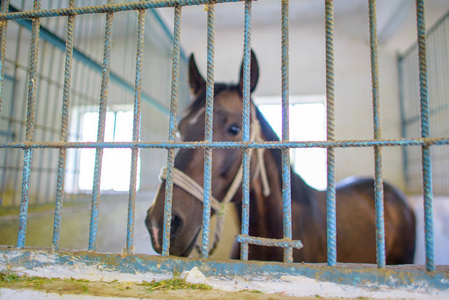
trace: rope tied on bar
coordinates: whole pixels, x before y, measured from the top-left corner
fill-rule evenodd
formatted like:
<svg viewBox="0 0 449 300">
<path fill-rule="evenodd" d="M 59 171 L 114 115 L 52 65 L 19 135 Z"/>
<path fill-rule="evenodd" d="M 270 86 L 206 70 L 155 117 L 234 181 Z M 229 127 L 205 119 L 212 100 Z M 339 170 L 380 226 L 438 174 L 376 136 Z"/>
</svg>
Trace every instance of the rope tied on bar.
<svg viewBox="0 0 449 300">
<path fill-rule="evenodd" d="M 220 203 L 215 197 L 211 196 L 210 201 L 211 207 L 215 212 L 217 216 L 217 220 L 212 244 L 209 250 L 210 255 L 213 253 L 217 246 L 222 232 L 224 221 L 224 217 L 227 212 L 226 206 L 233 198 L 240 187 L 242 182 L 243 172 L 243 165 L 241 164 L 227 192 Z M 173 183 L 187 192 L 203 203 L 204 191 L 203 187 L 179 169 L 173 167 Z M 263 158 L 265 148 L 256 148 L 257 161 L 254 178 L 260 175 L 262 181 L 264 197 L 270 195 L 270 189 L 267 177 L 266 170 Z M 252 130 L 251 131 L 250 142 L 258 142 L 262 141 L 260 123 L 257 119 L 251 123 Z M 160 179 L 162 180 L 166 179 L 168 172 L 166 167 L 161 169 Z M 195 247 L 200 254 L 201 252 L 200 245 L 197 243 Z M 251 158 L 253 148 L 250 149 L 249 154 Z"/>
</svg>

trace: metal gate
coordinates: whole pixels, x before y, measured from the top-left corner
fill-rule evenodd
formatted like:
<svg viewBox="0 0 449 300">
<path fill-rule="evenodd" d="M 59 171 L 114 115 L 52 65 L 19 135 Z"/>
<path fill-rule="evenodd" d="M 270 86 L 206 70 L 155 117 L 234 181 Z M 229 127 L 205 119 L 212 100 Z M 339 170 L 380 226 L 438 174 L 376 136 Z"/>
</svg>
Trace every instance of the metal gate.
<svg viewBox="0 0 449 300">
<path fill-rule="evenodd" d="M 66 266 L 94 264 L 97 269 L 114 271 L 129 274 L 160 274 L 168 272 L 189 270 L 196 265 L 208 276 L 259 275 L 263 273 L 275 277 L 283 275 L 300 275 L 329 281 L 362 286 L 370 284 L 413 289 L 430 287 L 442 290 L 449 288 L 448 274 L 435 271 L 433 251 L 432 179 L 430 149 L 449 144 L 448 137 L 432 138 L 429 132 L 429 104 L 427 74 L 426 33 L 424 18 L 424 0 L 416 0 L 417 15 L 421 133 L 419 137 L 390 140 L 382 139 L 380 126 L 376 20 L 375 0 L 368 1 L 369 8 L 374 125 L 374 139 L 350 141 L 335 139 L 334 112 L 333 0 L 325 0 L 327 127 L 327 142 L 296 142 L 287 140 L 267 143 L 249 142 L 249 136 L 242 142 L 225 145 L 229 147 L 247 149 L 263 147 L 284 149 L 283 154 L 288 157 L 288 149 L 314 147 L 326 148 L 328 152 L 328 185 L 327 192 L 328 258 L 327 266 L 296 264 L 292 262 L 291 217 L 284 220 L 284 239 L 272 242 L 275 246 L 284 248 L 284 263 L 257 263 L 244 261 L 246 253 L 242 252 L 243 261 L 221 262 L 207 259 L 207 253 L 203 253 L 203 259 L 193 260 L 168 257 L 168 248 L 164 252 L 164 257 L 145 257 L 133 255 L 133 230 L 134 226 L 137 162 L 138 153 L 143 149 L 170 149 L 193 147 L 208 149 L 224 147 L 224 143 L 207 141 L 193 145 L 175 141 L 172 129 L 168 142 L 155 142 L 152 138 L 142 137 L 141 128 L 142 102 L 148 100 L 155 108 L 165 111 L 165 104 L 153 100 L 145 91 L 142 81 L 142 65 L 147 60 L 143 50 L 147 20 L 146 13 L 161 7 L 174 7 L 174 24 L 170 99 L 169 110 L 169 128 L 173 128 L 177 117 L 177 106 L 181 101 L 181 79 L 183 60 L 180 42 L 182 8 L 191 5 L 205 5 L 208 16 L 208 79 L 208 86 L 213 85 L 214 45 L 214 23 L 215 5 L 228 2 L 240 2 L 236 0 L 167 0 L 134 2 L 115 4 L 110 0 L 104 5 L 84 7 L 76 7 L 73 0 L 68 8 L 42 9 L 40 0 L 35 0 L 32 10 L 12 11 L 7 0 L 2 2 L 1 24 L 0 81 L 3 109 L 9 109 L 3 90 L 9 79 L 5 72 L 6 61 L 5 54 L 8 42 L 7 31 L 15 22 L 31 28 L 26 112 L 25 135 L 18 142 L 7 139 L 0 146 L 2 150 L 17 149 L 23 151 L 23 160 L 20 208 L 19 231 L 16 248 L 1 247 L 2 263 L 9 266 L 19 266 L 30 269 L 45 267 L 49 268 L 55 264 Z M 388 269 L 385 265 L 385 235 L 383 213 L 382 167 L 382 147 L 419 146 L 422 150 L 422 165 L 426 223 L 426 271 L 418 270 L 409 271 Z M 337 265 L 335 193 L 336 189 L 335 166 L 335 148 L 368 147 L 375 149 L 375 181 L 377 232 L 377 270 Z M 105 17 L 102 63 L 89 66 L 101 72 L 101 79 L 94 83 L 101 88 L 98 110 L 99 119 L 97 140 L 93 142 L 68 141 L 67 129 L 71 110 L 71 96 L 76 95 L 76 89 L 71 84 L 72 60 L 77 58 L 93 64 L 76 49 L 73 32 L 79 18 L 92 14 L 100 14 Z M 123 254 L 114 255 L 97 253 L 96 246 L 101 174 L 104 150 L 113 148 L 132 149 L 131 177 L 129 191 L 128 223 L 126 244 Z M 63 207 L 67 152 L 71 149 L 93 148 L 96 152 L 92 194 L 88 252 L 68 252 L 59 250 L 60 221 Z M 39 151 L 55 151 L 59 152 L 57 167 L 52 171 L 56 178 L 56 185 L 53 189 L 56 201 L 52 250 L 40 250 L 26 249 L 27 213 L 32 185 L 33 164 Z M 38 128 L 35 117 L 42 104 L 37 102 L 39 74 L 39 42 L 49 36 L 65 48 L 65 62 L 64 75 L 59 74 L 59 79 L 64 77 L 62 103 L 56 101 L 62 129 L 58 139 L 43 138 L 36 142 L 35 135 Z M 118 75 L 111 65 L 112 57 L 113 19 L 129 11 L 138 13 L 133 29 L 136 36 L 135 85 L 126 82 L 119 88 L 113 87 Z M 114 93 L 120 88 L 133 93 L 133 131 L 132 142 L 105 142 L 105 123 L 107 108 Z M 284 115 L 288 115 L 289 95 L 289 55 L 295 55 L 289 52 L 289 4 L 287 0 L 279 2 L 282 8 L 282 103 Z M 249 66 L 251 42 L 251 0 L 244 3 L 245 14 L 244 45 L 245 86 L 249 87 Z M 291 216 L 290 199 L 290 177 L 289 160 L 284 158 L 283 177 L 286 188 L 282 198 L 285 215 Z M 67 37 L 53 36 L 45 30 L 45 23 L 54 20 L 67 19 Z M 244 244 L 258 242 L 258 237 L 252 239 L 239 239 Z M 288 117 L 283 122 L 283 131 L 288 129 Z M 248 224 L 242 224 L 242 234 L 247 233 Z M 244 193 L 243 203 L 248 203 L 249 193 Z M 244 103 L 249 104 L 249 94 L 245 93 Z M 244 125 L 244 132 L 249 132 L 249 125 L 247 121 Z M 210 199 L 204 198 L 205 207 L 210 206 Z M 54 154 L 49 161 L 57 161 Z M 206 237 L 202 243 L 209 243 Z M 210 220 L 205 220 L 205 228 Z"/>
</svg>

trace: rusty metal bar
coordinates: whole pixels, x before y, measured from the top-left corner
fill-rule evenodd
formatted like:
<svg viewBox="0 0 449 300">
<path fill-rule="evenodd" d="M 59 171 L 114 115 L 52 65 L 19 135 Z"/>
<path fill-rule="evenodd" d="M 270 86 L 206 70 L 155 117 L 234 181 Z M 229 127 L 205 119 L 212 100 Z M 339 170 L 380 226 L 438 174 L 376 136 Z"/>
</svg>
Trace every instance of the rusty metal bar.
<svg viewBox="0 0 449 300">
<path fill-rule="evenodd" d="M 69 16 L 67 21 L 66 46 L 66 52 L 64 74 L 64 89 L 62 111 L 61 129 L 60 138 L 60 142 L 66 142 L 68 135 L 69 113 L 71 94 L 72 68 L 74 32 L 75 16 Z M 52 248 L 57 251 L 59 248 L 61 225 L 64 196 L 64 191 L 66 159 L 67 149 L 61 148 L 59 151 L 58 166 L 56 196 L 55 211 L 53 233 L 53 241 Z M 75 6 L 75 0 L 70 0 L 69 4 L 70 8 Z"/>
<path fill-rule="evenodd" d="M 249 142 L 250 138 L 250 118 L 251 104 L 250 100 L 251 54 L 251 37 L 252 15 L 252 4 L 250 0 L 246 0 L 245 5 L 244 46 L 243 77 L 243 109 L 242 113 L 243 127 L 243 142 Z M 243 164 L 242 177 L 242 214 L 241 235 L 245 236 L 249 235 L 249 225 L 250 203 L 250 160 L 249 149 L 243 149 L 242 166 Z M 248 243 L 244 241 L 241 241 L 240 249 L 241 253 L 240 256 L 243 261 L 248 261 Z"/>
<path fill-rule="evenodd" d="M 29 74 L 27 101 L 27 111 L 26 134 L 26 141 L 31 142 L 33 141 L 34 133 L 36 98 L 37 82 L 38 60 L 39 40 L 39 35 L 40 19 L 34 19 L 32 22 L 32 31 L 30 55 Z M 25 245 L 25 241 L 29 199 L 29 193 L 32 159 L 32 148 L 24 148 L 24 157 L 22 181 L 22 192 L 20 208 L 18 238 L 17 247 L 22 249 Z M 41 4 L 39 0 L 35 0 L 33 5 L 35 10 L 39 9 Z"/>
<path fill-rule="evenodd" d="M 283 141 L 275 142 L 271 141 L 259 142 L 178 142 L 83 142 L 23 142 L 0 144 L 0 148 L 24 149 L 25 148 L 85 148 L 132 148 L 137 147 L 141 148 L 162 149 L 184 149 L 211 148 L 215 149 L 224 148 L 228 149 L 235 148 L 246 148 L 253 149 L 264 148 L 279 149 L 287 147 L 290 148 L 350 148 L 354 147 L 393 146 L 401 147 L 402 146 L 440 146 L 449 144 L 449 137 L 442 137 L 438 138 L 415 138 L 385 139 L 377 140 L 373 139 L 359 140 L 345 140 L 323 141 Z"/>
<path fill-rule="evenodd" d="M 289 58 L 289 0 L 283 0 L 281 10 L 282 16 L 281 20 L 282 28 L 282 106 L 282 141 L 289 141 Z M 283 226 L 284 238 L 291 240 L 292 238 L 292 231 L 291 192 L 291 181 L 290 152 L 290 148 L 282 148 L 282 196 L 283 218 Z M 289 263 L 293 262 L 293 250 L 290 246 L 284 249 L 284 262 Z"/>
<path fill-rule="evenodd" d="M 134 106 L 133 113 L 133 142 L 138 142 L 140 138 L 141 110 L 142 77 L 143 65 L 145 21 L 145 10 L 138 10 L 137 35 L 136 71 L 135 84 Z M 135 210 L 135 203 L 137 191 L 137 175 L 138 169 L 139 147 L 132 148 L 131 167 L 130 182 L 128 208 L 127 237 L 126 242 L 125 252 L 129 254 L 133 253 L 134 249 L 134 232 Z"/>
<path fill-rule="evenodd" d="M 108 94 L 108 90 L 110 70 L 112 45 L 112 31 L 113 13 L 106 13 L 106 23 L 104 44 L 103 63 L 100 97 L 99 114 L 97 138 L 97 142 L 104 142 Z M 96 152 L 92 196 L 91 213 L 89 237 L 89 244 L 88 248 L 91 252 L 96 250 L 96 242 L 98 219 L 99 213 L 100 191 L 101 177 L 103 153 L 103 148 L 97 148 Z M 113 0 L 108 0 L 108 3 L 111 4 Z"/>
<path fill-rule="evenodd" d="M 379 146 L 374 146 L 375 166 L 375 200 L 376 222 L 376 249 L 377 263 L 379 268 L 385 268 L 386 264 L 385 244 L 384 211 L 384 196 L 382 174 L 382 148 Z M 379 94 L 379 81 L 378 58 L 378 52 L 377 47 L 378 43 L 377 32 L 376 4 L 376 0 L 368 0 L 369 10 L 369 21 L 371 61 L 373 106 L 374 139 L 381 139 L 380 111 Z"/>
<path fill-rule="evenodd" d="M 117 4 L 108 3 L 107 5 L 103 5 L 72 8 L 54 9 L 44 10 L 36 9 L 29 11 L 0 14 L 0 20 L 18 20 L 31 19 L 45 17 L 54 17 L 74 15 L 78 15 L 102 13 L 112 13 L 124 11 L 131 11 L 143 9 L 151 9 L 169 7 L 177 7 L 199 5 L 207 5 L 212 2 L 209 0 L 160 0 L 156 1 L 136 2 L 129 3 Z M 245 0 L 213 0 L 213 3 L 219 4 L 217 3 L 241 2 Z"/>
<path fill-rule="evenodd" d="M 169 142 L 174 143 L 176 139 L 177 121 L 176 122 L 177 114 L 178 92 L 179 87 L 180 57 L 181 22 L 182 7 L 176 6 L 174 12 L 174 32 L 173 55 L 172 80 L 171 91 L 169 126 Z M 165 195 L 164 218 L 163 240 L 162 251 L 163 256 L 169 256 L 172 208 L 174 164 L 175 150 L 173 149 L 168 149 L 166 186 Z"/>
<path fill-rule="evenodd" d="M 427 57 L 426 32 L 424 12 L 424 0 L 416 0 L 418 47 L 420 95 L 421 119 L 421 134 L 422 138 L 430 138 L 429 106 L 427 68 Z M 433 214 L 432 169 L 432 165 L 429 145 L 422 145 L 422 164 L 423 182 L 424 204 L 425 234 L 426 264 L 427 271 L 435 271 L 434 254 Z"/>
<path fill-rule="evenodd" d="M 325 19 L 326 41 L 326 97 L 327 119 L 327 142 L 335 142 L 334 103 L 334 54 L 333 31 L 333 0 L 326 0 L 325 5 Z M 330 147 L 327 151 L 327 226 L 327 258 L 329 266 L 334 266 L 336 263 L 337 251 L 336 244 L 337 240 L 336 223 L 336 187 L 335 164 L 335 151 L 334 147 Z"/>
<path fill-rule="evenodd" d="M 207 68 L 206 91 L 206 101 L 205 124 L 205 141 L 212 142 L 213 134 L 213 115 L 214 93 L 214 62 L 215 40 L 215 4 L 210 4 L 206 6 L 208 19 L 207 26 Z M 201 253 L 202 258 L 207 258 L 209 254 L 210 226 L 211 208 L 210 200 L 212 196 L 212 149 L 206 148 L 204 150 L 204 185 L 203 208 L 202 236 Z"/>
</svg>

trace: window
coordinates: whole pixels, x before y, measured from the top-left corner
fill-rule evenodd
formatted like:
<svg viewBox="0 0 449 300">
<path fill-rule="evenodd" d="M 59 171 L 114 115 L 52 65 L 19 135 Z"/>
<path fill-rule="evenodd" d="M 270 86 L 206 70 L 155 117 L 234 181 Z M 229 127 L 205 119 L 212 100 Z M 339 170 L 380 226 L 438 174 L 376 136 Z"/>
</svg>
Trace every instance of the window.
<svg viewBox="0 0 449 300">
<path fill-rule="evenodd" d="M 290 97 L 290 133 L 290 141 L 318 141 L 326 139 L 326 123 L 325 96 L 301 97 Z M 327 188 L 327 180 L 326 149 L 322 148 L 300 148 L 298 149 L 291 149 L 291 159 L 294 171 L 298 174 L 311 186 L 322 191 Z M 267 104 L 270 103 L 280 103 L 280 98 L 275 98 L 263 99 L 255 98 L 255 103 L 267 103 L 265 104 L 259 104 L 258 107 L 279 137 L 282 138 L 282 107 L 278 104 Z"/>
<path fill-rule="evenodd" d="M 103 154 L 103 160 L 100 186 L 102 191 L 121 192 L 129 191 L 131 164 L 131 149 L 109 149 L 105 148 Z M 68 166 L 77 171 L 67 173 L 67 184 L 66 191 L 70 193 L 83 192 L 87 192 L 92 189 L 94 172 L 96 149 L 82 149 L 76 150 L 72 149 L 68 154 Z M 132 141 L 133 113 L 131 109 L 124 108 L 113 111 L 108 111 L 106 116 L 105 133 L 105 142 L 127 142 Z M 88 107 L 84 107 L 73 110 L 78 117 L 71 125 L 72 133 L 76 131 L 76 138 L 71 138 L 71 141 L 90 142 L 97 141 L 98 113 Z M 137 189 L 139 188 L 140 180 L 140 157 L 138 158 Z"/>
</svg>

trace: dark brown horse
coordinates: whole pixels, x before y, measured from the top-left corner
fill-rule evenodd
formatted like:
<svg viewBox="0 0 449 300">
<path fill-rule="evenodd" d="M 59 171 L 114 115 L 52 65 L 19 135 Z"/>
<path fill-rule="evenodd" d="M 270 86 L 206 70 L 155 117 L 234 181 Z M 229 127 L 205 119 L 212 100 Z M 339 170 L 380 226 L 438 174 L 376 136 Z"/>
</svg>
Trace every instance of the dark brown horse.
<svg viewBox="0 0 449 300">
<path fill-rule="evenodd" d="M 373 179 L 358 179 L 337 186 L 336 202 L 337 206 L 337 258 L 339 262 L 376 263 L 374 184 Z M 304 248 L 294 251 L 294 261 L 323 262 L 327 261 L 326 226 L 326 192 L 316 190 L 307 185 L 302 178 L 291 171 L 292 223 L 293 239 L 302 241 Z M 282 191 L 281 168 L 281 149 L 268 149 L 263 154 L 263 159 L 270 190 L 269 195 L 265 196 L 263 190 L 262 176 L 258 164 L 257 155 L 251 155 L 250 215 L 249 234 L 253 236 L 271 238 L 283 238 L 281 195 Z M 386 251 L 386 264 L 402 264 L 413 263 L 415 244 L 415 216 L 402 193 L 392 186 L 384 183 Z M 173 190 L 173 198 L 170 245 L 170 255 L 188 256 L 196 242 L 202 225 L 202 213 L 203 203 L 191 193 L 175 184 Z M 242 141 L 242 95 L 243 85 L 241 68 L 239 84 L 216 83 L 214 87 L 213 141 Z M 179 124 L 178 129 L 183 141 L 204 141 L 205 115 L 205 81 L 199 73 L 192 54 L 189 67 L 190 83 L 194 98 Z M 241 149 L 217 149 L 213 151 L 212 176 L 212 196 L 220 202 L 225 197 L 239 169 L 243 153 Z M 160 253 L 162 246 L 163 216 L 165 193 L 165 180 L 163 179 L 153 204 L 147 212 L 146 225 L 150 233 L 154 250 Z M 202 187 L 203 184 L 204 169 L 204 149 L 181 149 L 175 159 L 175 168 L 181 171 Z M 249 259 L 257 260 L 283 261 L 283 248 L 249 245 Z M 258 120 L 261 130 L 261 138 L 268 141 L 279 141 L 278 137 L 254 104 L 251 104 L 251 121 Z M 258 63 L 253 52 L 251 58 L 251 92 L 255 89 L 259 77 Z M 241 222 L 242 214 L 241 202 L 242 194 L 241 186 L 232 197 Z M 234 251 L 233 258 L 239 258 L 239 251 Z"/>
</svg>

